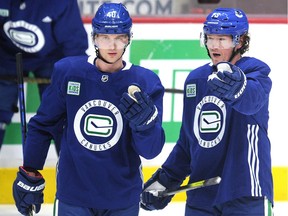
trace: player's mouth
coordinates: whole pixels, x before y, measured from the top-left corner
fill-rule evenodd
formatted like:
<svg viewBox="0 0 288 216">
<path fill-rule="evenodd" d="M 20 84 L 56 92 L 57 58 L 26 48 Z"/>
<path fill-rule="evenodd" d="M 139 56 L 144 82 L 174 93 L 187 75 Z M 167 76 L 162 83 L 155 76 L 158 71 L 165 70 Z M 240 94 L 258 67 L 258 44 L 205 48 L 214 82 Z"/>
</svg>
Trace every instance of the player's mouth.
<svg viewBox="0 0 288 216">
<path fill-rule="evenodd" d="M 216 64 L 224 60 L 222 59 L 223 57 L 221 53 L 215 52 L 211 52 L 213 53 L 210 53 L 211 58 L 214 64 Z"/>
<path fill-rule="evenodd" d="M 111 57 L 115 57 L 117 54 L 117 52 L 110 52 L 107 54 Z"/>
<path fill-rule="evenodd" d="M 216 58 L 220 57 L 222 55 L 219 53 L 212 53 L 212 56 Z"/>
</svg>

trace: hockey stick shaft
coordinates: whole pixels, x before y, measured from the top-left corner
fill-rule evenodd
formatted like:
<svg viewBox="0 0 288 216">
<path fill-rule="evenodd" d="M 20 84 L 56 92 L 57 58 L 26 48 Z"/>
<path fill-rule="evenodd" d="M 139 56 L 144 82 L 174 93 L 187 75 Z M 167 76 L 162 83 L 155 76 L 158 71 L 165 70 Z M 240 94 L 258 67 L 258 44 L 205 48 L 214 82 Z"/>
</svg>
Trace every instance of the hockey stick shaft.
<svg viewBox="0 0 288 216">
<path fill-rule="evenodd" d="M 219 176 L 208 179 L 199 181 L 191 183 L 187 185 L 179 187 L 178 189 L 172 190 L 159 191 L 158 193 L 158 197 L 164 197 L 177 194 L 177 193 L 184 192 L 201 188 L 205 187 L 219 184 L 221 182 L 221 178 Z"/>
<path fill-rule="evenodd" d="M 23 82 L 31 83 L 44 84 L 50 84 L 51 80 L 52 79 L 46 78 L 39 78 L 29 77 L 25 77 L 21 76 L 23 77 Z M 18 82 L 18 77 L 7 75 L 0 75 L 0 80 L 2 80 L 14 82 Z"/>
<path fill-rule="evenodd" d="M 22 144 L 23 154 L 24 156 L 24 144 L 25 146 L 27 128 L 26 121 L 26 117 L 25 100 L 24 87 L 23 72 L 23 68 L 22 53 L 17 53 L 16 56 L 16 67 L 17 75 L 18 91 L 18 95 L 20 111 L 21 130 L 22 140 Z M 29 212 L 28 214 L 29 216 L 33 216 L 33 205 L 29 208 Z"/>
<path fill-rule="evenodd" d="M 185 92 L 181 89 L 167 88 L 165 88 L 165 93 L 171 93 L 178 94 L 182 94 Z"/>
<path fill-rule="evenodd" d="M 17 76 L 18 90 L 18 94 L 20 110 L 21 129 L 22 135 L 22 143 L 24 146 L 24 144 L 26 140 L 26 119 L 25 100 L 24 88 L 23 73 L 23 66 L 22 57 L 22 53 L 17 53 L 16 56 L 16 64 Z"/>
<path fill-rule="evenodd" d="M 49 84 L 51 83 L 51 79 L 47 78 L 39 78 L 29 77 L 25 77 L 24 76 L 23 81 L 28 83 L 45 84 Z M 165 93 L 183 94 L 185 92 L 181 89 L 169 88 L 165 88 Z M 0 80 L 3 80 L 15 82 L 17 81 L 17 78 L 13 76 L 5 75 L 0 75 Z"/>
</svg>

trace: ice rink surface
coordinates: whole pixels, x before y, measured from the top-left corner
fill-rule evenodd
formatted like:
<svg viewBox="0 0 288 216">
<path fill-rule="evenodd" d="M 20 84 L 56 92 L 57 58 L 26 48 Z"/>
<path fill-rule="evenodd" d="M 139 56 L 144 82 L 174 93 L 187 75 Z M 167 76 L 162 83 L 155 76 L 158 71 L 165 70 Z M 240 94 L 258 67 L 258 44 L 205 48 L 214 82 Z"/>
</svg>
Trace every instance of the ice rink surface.
<svg viewBox="0 0 288 216">
<path fill-rule="evenodd" d="M 141 208 L 140 212 L 139 216 L 184 216 L 185 203 L 183 202 L 171 202 L 164 210 L 154 211 L 146 211 L 142 209 Z M 274 212 L 274 216 L 288 216 L 288 202 L 276 202 L 275 205 Z M 15 206 L 13 205 L 0 205 L 0 215 L 3 216 L 20 216 L 20 215 L 17 211 Z M 41 210 L 38 214 L 35 214 L 35 216 L 53 216 L 53 205 L 51 204 L 44 204 L 46 205 L 42 205 Z"/>
</svg>

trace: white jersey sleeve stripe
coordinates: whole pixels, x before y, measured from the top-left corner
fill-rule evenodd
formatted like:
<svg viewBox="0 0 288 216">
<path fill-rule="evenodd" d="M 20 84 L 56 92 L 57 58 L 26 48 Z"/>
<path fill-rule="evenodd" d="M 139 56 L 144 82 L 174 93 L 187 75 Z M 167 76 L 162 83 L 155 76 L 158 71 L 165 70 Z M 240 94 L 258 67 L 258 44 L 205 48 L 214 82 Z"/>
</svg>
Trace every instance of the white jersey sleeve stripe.
<svg viewBox="0 0 288 216">
<path fill-rule="evenodd" d="M 261 188 L 259 180 L 259 166 L 258 147 L 258 134 L 259 126 L 257 125 L 252 125 L 248 124 L 247 138 L 248 140 L 249 145 L 248 148 L 248 163 L 250 171 L 251 187 L 251 195 L 254 196 L 262 196 Z"/>
</svg>

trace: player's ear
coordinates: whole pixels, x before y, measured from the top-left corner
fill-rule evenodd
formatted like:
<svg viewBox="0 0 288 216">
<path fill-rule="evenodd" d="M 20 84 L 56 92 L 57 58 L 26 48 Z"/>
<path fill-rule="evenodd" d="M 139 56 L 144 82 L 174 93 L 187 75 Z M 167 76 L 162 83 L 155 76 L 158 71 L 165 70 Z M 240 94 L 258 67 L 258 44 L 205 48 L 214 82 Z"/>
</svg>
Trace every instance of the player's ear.
<svg viewBox="0 0 288 216">
<path fill-rule="evenodd" d="M 240 38 L 239 44 L 236 45 L 236 48 L 239 49 L 244 46 L 245 41 L 244 43 L 244 38 L 242 35 Z"/>
</svg>

